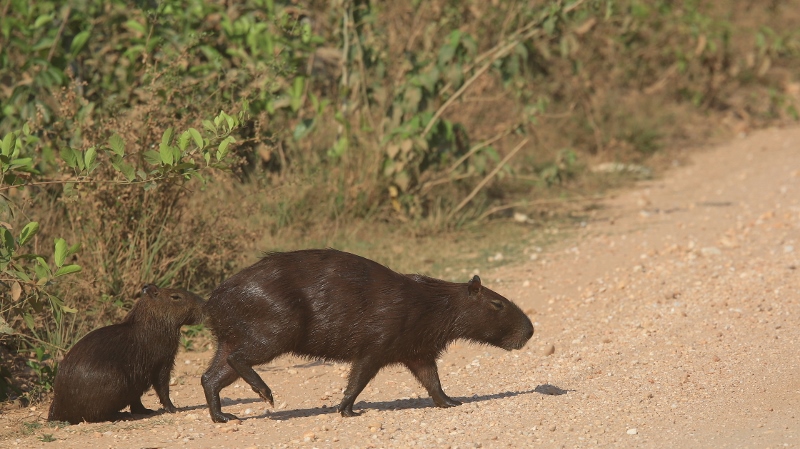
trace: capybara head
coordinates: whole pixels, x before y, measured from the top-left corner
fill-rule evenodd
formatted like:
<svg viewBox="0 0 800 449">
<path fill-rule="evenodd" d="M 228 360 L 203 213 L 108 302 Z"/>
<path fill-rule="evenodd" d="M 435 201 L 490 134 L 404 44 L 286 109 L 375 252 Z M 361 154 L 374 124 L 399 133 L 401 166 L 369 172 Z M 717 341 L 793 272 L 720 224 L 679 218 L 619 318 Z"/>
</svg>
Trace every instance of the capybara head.
<svg viewBox="0 0 800 449">
<path fill-rule="evenodd" d="M 153 284 L 145 284 L 142 289 L 142 297 L 134 306 L 128 316 L 151 312 L 158 316 L 153 318 L 158 322 L 162 322 L 171 327 L 178 329 L 183 325 L 199 324 L 203 318 L 203 300 L 195 294 L 181 289 L 160 288 Z"/>
<path fill-rule="evenodd" d="M 468 317 L 466 325 L 470 327 L 466 331 L 468 339 L 490 344 L 508 350 L 521 349 L 533 335 L 534 331 L 531 321 L 518 306 L 504 297 L 489 289 L 482 286 L 479 276 L 475 275 L 466 285 L 466 305 L 464 315 Z"/>
</svg>

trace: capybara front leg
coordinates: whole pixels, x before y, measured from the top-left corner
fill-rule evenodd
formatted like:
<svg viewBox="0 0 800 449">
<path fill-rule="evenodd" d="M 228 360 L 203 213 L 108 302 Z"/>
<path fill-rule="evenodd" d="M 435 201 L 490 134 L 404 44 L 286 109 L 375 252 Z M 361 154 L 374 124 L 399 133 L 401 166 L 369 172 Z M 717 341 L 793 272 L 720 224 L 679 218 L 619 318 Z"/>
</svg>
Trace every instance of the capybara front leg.
<svg viewBox="0 0 800 449">
<path fill-rule="evenodd" d="M 369 360 L 354 360 L 348 379 L 348 383 L 342 401 L 338 407 L 338 410 L 343 417 L 359 416 L 359 413 L 354 412 L 352 408 L 356 398 L 363 390 L 372 378 L 377 374 L 381 367 Z"/>
<path fill-rule="evenodd" d="M 159 369 L 159 370 L 156 374 L 156 378 L 153 384 L 154 389 L 164 409 L 170 413 L 175 413 L 177 409 L 172 402 L 169 393 L 169 388 L 170 374 L 172 367 L 170 364 L 166 364 Z"/>
<path fill-rule="evenodd" d="M 429 360 L 416 360 L 408 361 L 404 363 L 428 392 L 435 404 L 439 407 L 451 407 L 461 405 L 461 402 L 447 396 L 442 389 L 435 360 L 435 359 Z"/>
<path fill-rule="evenodd" d="M 274 400 L 271 390 L 263 380 L 249 364 L 240 360 L 235 354 L 231 354 L 227 359 L 229 365 L 236 371 L 238 375 L 250 385 L 253 391 L 259 395 L 264 400 L 274 407 Z"/>
</svg>

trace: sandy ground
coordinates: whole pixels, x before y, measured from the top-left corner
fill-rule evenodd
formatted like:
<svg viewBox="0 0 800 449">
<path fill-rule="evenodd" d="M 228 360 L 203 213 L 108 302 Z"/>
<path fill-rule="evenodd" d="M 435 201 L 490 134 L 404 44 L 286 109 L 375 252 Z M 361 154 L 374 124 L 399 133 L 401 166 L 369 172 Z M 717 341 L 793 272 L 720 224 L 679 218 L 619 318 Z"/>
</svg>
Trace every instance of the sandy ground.
<svg viewBox="0 0 800 449">
<path fill-rule="evenodd" d="M 439 362 L 444 390 L 465 404 L 452 409 L 437 409 L 409 373 L 397 367 L 382 371 L 359 397 L 355 409 L 365 412 L 359 417 L 343 419 L 333 410 L 341 397 L 348 366 L 285 358 L 258 370 L 276 394 L 276 408 L 267 408 L 242 380 L 223 390 L 224 410 L 239 415 L 242 421 L 221 425 L 210 422 L 199 381 L 211 351 L 180 354 L 171 395 L 180 412 L 115 423 L 85 424 L 58 429 L 45 425 L 46 405 L 0 415 L 0 447 L 214 448 L 295 447 L 715 447 L 800 447 L 800 336 L 797 325 L 800 308 L 800 129 L 765 130 L 693 157 L 690 164 L 611 199 L 559 243 L 540 252 L 529 242 L 520 242 L 532 257 L 526 264 L 481 272 L 485 284 L 517 302 L 535 321 L 536 334 L 523 350 L 511 352 L 459 342 Z M 144 399 L 145 406 L 159 408 L 152 391 Z"/>
</svg>

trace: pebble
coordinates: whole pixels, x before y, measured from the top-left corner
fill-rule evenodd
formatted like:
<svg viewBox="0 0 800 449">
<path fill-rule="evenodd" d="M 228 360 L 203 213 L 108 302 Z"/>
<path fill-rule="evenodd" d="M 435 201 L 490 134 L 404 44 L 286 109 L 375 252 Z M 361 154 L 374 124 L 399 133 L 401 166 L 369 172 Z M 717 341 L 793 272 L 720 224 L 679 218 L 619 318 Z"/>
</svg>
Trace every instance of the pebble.
<svg viewBox="0 0 800 449">
<path fill-rule="evenodd" d="M 703 247 L 700 252 L 703 256 L 707 257 L 719 255 L 721 254 L 721 250 L 719 248 L 715 247 Z"/>
<path fill-rule="evenodd" d="M 638 432 L 639 431 L 635 428 L 629 428 L 626 433 L 629 435 L 636 435 Z"/>
<path fill-rule="evenodd" d="M 542 353 L 545 356 L 549 356 L 555 353 L 555 348 L 554 344 L 549 344 L 543 348 Z"/>
</svg>

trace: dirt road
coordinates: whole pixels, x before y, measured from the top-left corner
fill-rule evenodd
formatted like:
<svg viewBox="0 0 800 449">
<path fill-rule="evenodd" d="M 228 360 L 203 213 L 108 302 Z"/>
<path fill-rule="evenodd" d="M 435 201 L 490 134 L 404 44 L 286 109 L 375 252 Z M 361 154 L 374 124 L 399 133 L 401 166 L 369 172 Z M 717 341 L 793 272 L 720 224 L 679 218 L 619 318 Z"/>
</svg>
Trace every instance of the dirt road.
<svg viewBox="0 0 800 449">
<path fill-rule="evenodd" d="M 523 350 L 511 352 L 459 343 L 439 363 L 444 390 L 465 404 L 451 409 L 437 409 L 409 373 L 399 368 L 385 369 L 362 393 L 354 409 L 364 411 L 361 417 L 342 419 L 334 410 L 345 384 L 346 366 L 284 358 L 259 370 L 276 395 L 276 409 L 268 409 L 241 380 L 223 391 L 224 410 L 241 416 L 241 423 L 220 425 L 210 422 L 198 380 L 212 352 L 183 353 L 178 361 L 172 395 L 181 412 L 116 423 L 86 424 L 56 429 L 34 423 L 46 416 L 46 406 L 1 415 L 2 447 L 185 447 L 189 448 L 306 447 L 736 447 L 800 447 L 800 161 L 800 129 L 765 130 L 694 157 L 688 165 L 610 200 L 567 239 L 534 255 L 525 265 L 481 272 L 484 283 L 518 302 L 535 320 L 536 334 Z M 159 407 L 152 392 L 143 399 L 146 407 Z M 13 429 L 27 429 L 27 436 Z"/>
</svg>

